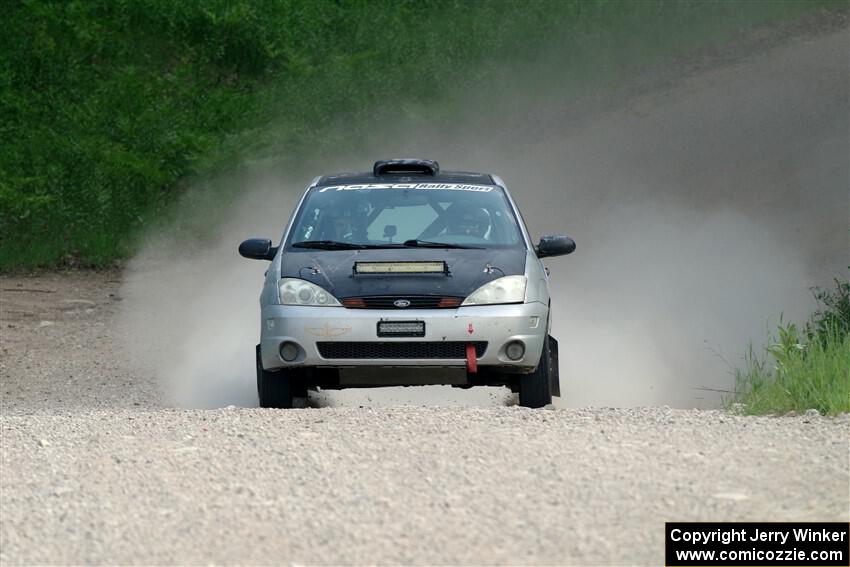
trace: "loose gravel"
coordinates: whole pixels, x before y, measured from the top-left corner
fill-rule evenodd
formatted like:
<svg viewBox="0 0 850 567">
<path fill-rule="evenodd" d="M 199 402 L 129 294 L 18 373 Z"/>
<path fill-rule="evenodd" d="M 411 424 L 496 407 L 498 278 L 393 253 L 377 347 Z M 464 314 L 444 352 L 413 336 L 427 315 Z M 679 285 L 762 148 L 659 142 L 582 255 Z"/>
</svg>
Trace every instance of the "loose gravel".
<svg viewBox="0 0 850 567">
<path fill-rule="evenodd" d="M 101 411 L 4 417 L 2 421 L 2 563 L 124 564 L 273 563 L 316 564 L 490 564 L 663 564 L 663 522 L 699 520 L 846 520 L 848 516 L 848 417 L 748 418 L 717 411 L 684 411 L 661 408 L 533 411 L 521 408 L 334 408 L 281 411 L 250 409 L 191 411 Z"/>
<path fill-rule="evenodd" d="M 664 521 L 679 520 L 848 520 L 850 416 L 742 417 L 719 411 L 688 411 L 665 408 L 529 410 L 517 407 L 330 407 L 283 411 L 256 409 L 180 410 L 157 407 L 157 389 L 121 365 L 110 344 L 118 283 L 117 273 L 71 273 L 33 278 L 0 278 L 2 288 L 42 290 L 3 293 L 2 416 L 0 420 L 0 564 L 496 564 L 662 564 Z"/>
</svg>

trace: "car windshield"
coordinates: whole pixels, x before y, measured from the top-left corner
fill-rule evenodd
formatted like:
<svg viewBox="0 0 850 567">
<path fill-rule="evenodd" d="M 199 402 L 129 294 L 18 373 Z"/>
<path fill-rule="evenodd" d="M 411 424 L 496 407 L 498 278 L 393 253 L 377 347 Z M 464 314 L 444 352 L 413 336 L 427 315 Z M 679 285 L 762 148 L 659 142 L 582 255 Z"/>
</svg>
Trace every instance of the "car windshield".
<svg viewBox="0 0 850 567">
<path fill-rule="evenodd" d="M 289 237 L 289 246 L 336 249 L 362 247 L 389 247 L 404 246 L 478 248 L 513 248 L 523 246 L 521 233 L 503 190 L 497 186 L 445 184 L 418 184 L 354 185 L 314 188 L 308 194 L 299 210 Z"/>
</svg>

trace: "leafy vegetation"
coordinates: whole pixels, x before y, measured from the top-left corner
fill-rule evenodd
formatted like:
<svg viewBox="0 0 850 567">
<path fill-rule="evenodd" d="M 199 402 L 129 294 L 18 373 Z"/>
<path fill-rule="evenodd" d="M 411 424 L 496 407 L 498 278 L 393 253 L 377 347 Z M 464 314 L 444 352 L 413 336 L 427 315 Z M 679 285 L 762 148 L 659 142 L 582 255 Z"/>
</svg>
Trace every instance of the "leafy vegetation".
<svg viewBox="0 0 850 567">
<path fill-rule="evenodd" d="M 4 6 L 4 32 L 0 37 L 0 270 L 56 265 L 69 262 L 98 267 L 130 254 L 139 231 L 166 212 L 188 180 L 232 167 L 250 155 L 295 163 L 302 154 L 328 152 L 354 142 L 368 129 L 378 107 L 390 115 L 415 105 L 428 109 L 461 89 L 493 79 L 500 62 L 529 58 L 544 44 L 558 47 L 558 72 L 582 80 L 595 74 L 617 77 L 623 69 L 729 36 L 740 29 L 823 7 L 846 9 L 845 2 L 793 0 L 729 2 L 722 0 L 539 0 L 520 3 L 512 1 L 402 0 L 12 0 Z"/>
<path fill-rule="evenodd" d="M 748 414 L 799 412 L 814 408 L 824 415 L 850 411 L 850 282 L 837 280 L 835 290 L 818 290 L 815 295 L 820 307 L 801 331 L 795 324 L 780 324 L 776 335 L 771 337 L 763 356 L 757 356 L 751 348 L 746 360 L 746 367 L 736 372 L 736 397 L 732 402 L 741 403 Z"/>
</svg>

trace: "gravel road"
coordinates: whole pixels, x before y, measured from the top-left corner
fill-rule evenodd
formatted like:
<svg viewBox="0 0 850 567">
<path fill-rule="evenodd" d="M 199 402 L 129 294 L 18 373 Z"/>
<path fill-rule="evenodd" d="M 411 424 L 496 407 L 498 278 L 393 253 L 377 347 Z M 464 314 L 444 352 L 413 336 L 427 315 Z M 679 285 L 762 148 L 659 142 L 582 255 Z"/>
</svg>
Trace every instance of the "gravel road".
<svg viewBox="0 0 850 567">
<path fill-rule="evenodd" d="M 795 416 L 752 418 L 715 411 L 677 410 L 664 407 L 526 410 L 457 397 L 439 405 L 370 404 L 368 397 L 342 398 L 339 405 L 282 411 L 242 408 L 187 410 L 169 408 L 155 378 L 129 366 L 116 337 L 123 273 L 108 271 L 0 277 L 0 564 L 493 564 L 662 564 L 664 521 L 721 520 L 850 520 L 850 417 Z"/>
<path fill-rule="evenodd" d="M 121 365 L 112 348 L 112 327 L 119 303 L 119 273 L 67 273 L 32 277 L 2 277 L 2 409 L 0 441 L 0 564 L 335 564 L 366 563 L 467 564 L 662 564 L 664 520 L 848 520 L 848 448 L 850 416 L 742 417 L 719 411 L 675 410 L 667 408 L 529 410 L 517 407 L 331 407 L 284 411 L 256 409 L 181 410 L 158 407 L 158 388 Z"/>
<path fill-rule="evenodd" d="M 714 411 L 684 411 L 659 408 L 532 411 L 520 408 L 396 408 L 329 408 L 284 412 L 255 409 L 192 411 L 106 410 L 4 417 L 3 422 L 2 558 L 4 563 L 106 563 L 129 564 L 267 563 L 325 564 L 376 563 L 459 564 L 663 564 L 663 521 L 668 520 L 839 520 L 848 518 L 847 418 L 741 418 Z"/>
</svg>

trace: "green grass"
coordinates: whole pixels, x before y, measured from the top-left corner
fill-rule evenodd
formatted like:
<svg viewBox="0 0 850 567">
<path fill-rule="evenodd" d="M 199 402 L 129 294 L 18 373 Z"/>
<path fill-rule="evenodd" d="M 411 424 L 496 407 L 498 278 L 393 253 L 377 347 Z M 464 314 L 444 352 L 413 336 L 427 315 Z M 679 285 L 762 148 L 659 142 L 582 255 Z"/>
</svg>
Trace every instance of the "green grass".
<svg viewBox="0 0 850 567">
<path fill-rule="evenodd" d="M 744 368 L 736 371 L 736 397 L 730 402 L 742 404 L 744 412 L 750 414 L 782 414 L 790 411 L 801 412 L 814 408 L 825 416 L 850 411 L 850 283 L 837 281 L 835 291 L 819 291 L 816 295 L 822 306 L 813 316 L 802 331 L 794 324 L 780 324 L 775 335 L 771 337 L 763 355 L 759 356 L 750 349 Z"/>
<path fill-rule="evenodd" d="M 168 213 L 185 187 L 235 169 L 250 159 L 273 160 L 291 172 L 308 156 L 335 153 L 356 146 L 374 127 L 375 116 L 427 115 L 448 107 L 453 94 L 495 82 L 505 63 L 533 62 L 541 72 L 582 83 L 617 80 L 631 69 L 726 39 L 752 26 L 791 19 L 819 9 L 847 10 L 846 1 L 602 0 L 468 0 L 11 0 L 4 11 L 4 33 L 0 35 L 0 271 L 73 263 L 98 267 L 133 253 L 139 235 Z"/>
</svg>

